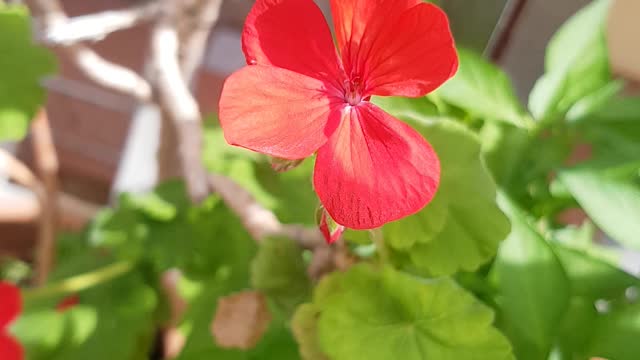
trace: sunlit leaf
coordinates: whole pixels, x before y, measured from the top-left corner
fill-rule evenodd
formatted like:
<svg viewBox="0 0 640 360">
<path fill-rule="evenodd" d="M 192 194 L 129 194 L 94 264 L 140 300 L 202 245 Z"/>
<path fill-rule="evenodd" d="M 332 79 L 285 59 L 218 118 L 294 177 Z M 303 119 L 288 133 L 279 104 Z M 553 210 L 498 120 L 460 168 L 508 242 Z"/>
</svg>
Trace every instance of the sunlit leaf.
<svg viewBox="0 0 640 360">
<path fill-rule="evenodd" d="M 11 6 L 0 3 L 0 55 L 0 98 L 0 141 L 11 140 L 19 140 L 26 134 L 29 124 L 36 114 L 39 108 L 44 104 L 45 92 L 40 83 L 43 77 L 54 72 L 56 67 L 55 59 L 49 51 L 34 44 L 32 35 L 30 19 L 27 8 L 20 6 Z"/>
<path fill-rule="evenodd" d="M 313 302 L 321 308 L 318 323 L 318 338 L 322 350 L 333 360 L 361 359 L 382 360 L 399 358 L 411 360 L 442 359 L 460 360 L 471 359 L 513 359 L 509 343 L 492 325 L 493 312 L 449 279 L 440 279 L 425 281 L 389 268 L 376 270 L 367 265 L 361 265 L 352 268 L 346 273 L 332 275 L 332 279 L 324 280 L 319 289 L 323 294 Z"/>
<path fill-rule="evenodd" d="M 447 102 L 466 110 L 472 115 L 490 121 L 498 121 L 510 123 L 517 126 L 526 126 L 526 113 L 516 95 L 510 80 L 505 73 L 479 55 L 471 51 L 459 48 L 460 67 L 456 75 L 437 91 L 437 95 Z"/>
<path fill-rule="evenodd" d="M 526 214 L 504 195 L 499 196 L 501 208 L 509 215 L 512 225 L 511 233 L 501 246 L 493 268 L 499 294 L 498 301 L 501 309 L 500 324 L 512 341 L 517 359 L 546 359 L 550 352 L 563 315 L 567 309 L 570 295 L 570 284 L 561 264 L 550 246 L 529 222 Z"/>
</svg>

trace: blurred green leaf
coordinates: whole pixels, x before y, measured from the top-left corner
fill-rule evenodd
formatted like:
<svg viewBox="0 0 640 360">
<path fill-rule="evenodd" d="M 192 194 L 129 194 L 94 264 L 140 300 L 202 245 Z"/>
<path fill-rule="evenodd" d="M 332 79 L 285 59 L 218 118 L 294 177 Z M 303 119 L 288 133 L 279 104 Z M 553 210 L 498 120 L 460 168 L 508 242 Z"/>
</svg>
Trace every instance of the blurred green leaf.
<svg viewBox="0 0 640 360">
<path fill-rule="evenodd" d="M 635 162 L 609 165 L 608 162 L 595 161 L 570 169 L 563 170 L 558 174 L 559 178 L 594 222 L 609 235 L 614 239 L 628 246 L 640 249 L 640 200 L 640 162 Z"/>
<path fill-rule="evenodd" d="M 23 312 L 11 329 L 25 349 L 26 355 L 30 360 L 50 359 L 63 340 L 65 329 L 65 318 L 51 309 L 42 309 L 40 310 L 27 310 Z"/>
<path fill-rule="evenodd" d="M 615 309 L 609 313 L 602 314 L 596 320 L 591 328 L 592 333 L 585 351 L 588 355 L 593 357 L 598 356 L 606 359 L 625 360 L 633 360 L 637 359 L 640 352 L 640 343 L 638 339 L 640 336 L 640 304 L 636 304 L 619 309 Z"/>
<path fill-rule="evenodd" d="M 248 277 L 248 265 L 256 250 L 255 243 L 234 214 L 216 197 L 212 197 L 197 205 L 191 205 L 183 181 L 171 181 L 160 185 L 153 193 L 138 195 L 122 195 L 119 206 L 114 209 L 105 209 L 99 214 L 89 230 L 89 240 L 94 247 L 110 249 L 118 258 L 134 261 L 146 261 L 152 264 L 157 273 L 177 266 L 191 276 L 208 276 L 222 266 L 231 266 L 238 276 Z"/>
<path fill-rule="evenodd" d="M 318 342 L 317 327 L 318 318 L 320 313 L 314 304 L 304 304 L 298 307 L 292 319 L 292 328 L 295 338 L 299 345 L 301 355 L 304 360 L 328 360 L 328 358 L 322 351 Z"/>
<path fill-rule="evenodd" d="M 640 279 L 619 269 L 616 265 L 583 251 L 573 249 L 558 243 L 552 243 L 553 248 L 565 270 L 571 283 L 571 291 L 573 295 L 580 296 L 593 300 L 600 299 L 610 299 L 623 297 L 626 289 L 632 286 L 640 286 Z"/>
<path fill-rule="evenodd" d="M 634 161 L 638 159 L 637 154 L 640 153 L 640 98 L 636 97 L 621 97 L 610 100 L 607 105 L 589 116 L 578 124 L 578 128 L 585 138 L 588 143 L 592 144 L 594 153 L 601 157 L 606 157 L 620 161 Z"/>
<path fill-rule="evenodd" d="M 396 271 L 388 267 L 377 271 L 367 265 L 358 265 L 343 273 L 334 273 L 320 283 L 314 304 L 321 309 L 318 325 L 318 339 L 322 350 L 333 360 L 371 359 L 370 360 L 399 358 L 412 360 L 425 359 L 492 359 L 513 359 L 509 342 L 492 326 L 493 312 L 449 279 L 437 279 L 425 281 Z"/>
<path fill-rule="evenodd" d="M 170 202 L 164 199 L 160 196 L 161 191 L 151 192 L 151 193 L 136 195 L 128 195 L 126 194 L 121 197 L 121 202 L 127 202 L 126 206 L 139 211 L 143 214 L 154 220 L 161 221 L 169 221 L 174 219 L 178 211 L 177 207 Z"/>
<path fill-rule="evenodd" d="M 399 97 L 382 97 L 374 96 L 371 101 L 399 119 L 408 122 L 419 122 L 432 117 L 433 117 L 434 122 L 440 114 L 437 105 L 432 102 L 428 97 L 413 98 Z"/>
<path fill-rule="evenodd" d="M 385 240 L 396 253 L 400 253 L 400 262 L 409 261 L 411 267 L 435 276 L 452 274 L 460 270 L 473 271 L 493 257 L 497 250 L 500 241 L 504 239 L 509 231 L 509 221 L 497 206 L 495 198 L 496 190 L 495 185 L 480 158 L 480 146 L 478 138 L 469 130 L 456 122 L 442 120 L 438 123 L 429 125 L 416 124 L 416 129 L 421 132 L 432 145 L 437 153 L 441 163 L 441 178 L 440 187 L 433 201 L 417 214 L 386 225 L 383 229 Z"/>
<path fill-rule="evenodd" d="M 437 95 L 447 102 L 464 109 L 474 116 L 480 117 L 488 121 L 498 121 L 510 123 L 517 126 L 526 126 L 526 114 L 515 94 L 512 84 L 506 74 L 474 52 L 459 48 L 460 67 L 457 74 L 447 82 L 437 91 Z"/>
<path fill-rule="evenodd" d="M 49 51 L 34 44 L 32 39 L 30 18 L 26 6 L 6 5 L 0 3 L 0 55 L 0 108 L 0 141 L 13 140 L 19 140 L 26 134 L 29 124 L 36 114 L 39 108 L 44 104 L 45 90 L 38 84 L 43 77 L 54 72 L 56 67 L 55 59 Z"/>
<path fill-rule="evenodd" d="M 640 97 L 617 97 L 608 102 L 605 107 L 601 108 L 588 118 L 588 122 L 607 124 L 621 122 L 640 122 Z"/>
<path fill-rule="evenodd" d="M 480 137 L 482 145 L 482 150 L 487 167 L 491 170 L 493 177 L 498 184 L 508 187 L 515 181 L 513 180 L 522 174 L 517 170 L 522 166 L 523 158 L 523 154 L 530 143 L 530 136 L 526 130 L 507 124 L 487 123 L 483 125 L 480 133 Z"/>
<path fill-rule="evenodd" d="M 497 300 L 500 306 L 499 323 L 511 340 L 518 359 L 524 360 L 528 359 L 537 360 L 547 358 L 551 349 L 563 316 L 567 310 L 570 294 L 570 283 L 561 264 L 550 246 L 530 224 L 526 214 L 502 193 L 499 197 L 500 207 L 510 216 L 512 227 L 511 232 L 501 246 L 494 264 L 493 274 L 496 280 L 499 296 Z"/>
<path fill-rule="evenodd" d="M 563 359 L 588 359 L 589 357 L 585 350 L 587 348 L 598 313 L 593 299 L 575 296 L 570 298 L 569 306 L 563 318 L 559 331 L 558 343 L 564 356 Z"/>
<path fill-rule="evenodd" d="M 257 255 L 251 265 L 251 281 L 252 287 L 264 293 L 277 304 L 284 309 L 286 313 L 292 314 L 296 307 L 310 298 L 311 292 L 311 283 L 306 271 L 306 267 L 302 255 L 302 250 L 299 245 L 287 238 L 269 238 L 261 242 Z"/>
<path fill-rule="evenodd" d="M 610 111 L 609 105 L 624 87 L 624 82 L 619 80 L 612 80 L 601 88 L 577 101 L 571 108 L 566 115 L 567 121 L 575 123 L 584 121 L 588 121 L 590 117 L 599 110 L 604 108 Z"/>
<path fill-rule="evenodd" d="M 547 48 L 545 63 L 545 73 L 535 85 L 530 95 L 529 104 L 529 109 L 538 121 L 549 122 L 564 116 L 577 102 L 586 97 L 593 97 L 602 92 L 609 86 L 611 79 L 605 35 L 605 23 L 610 3 L 610 0 L 596 0 L 577 13 L 562 26 L 552 39 Z"/>
</svg>

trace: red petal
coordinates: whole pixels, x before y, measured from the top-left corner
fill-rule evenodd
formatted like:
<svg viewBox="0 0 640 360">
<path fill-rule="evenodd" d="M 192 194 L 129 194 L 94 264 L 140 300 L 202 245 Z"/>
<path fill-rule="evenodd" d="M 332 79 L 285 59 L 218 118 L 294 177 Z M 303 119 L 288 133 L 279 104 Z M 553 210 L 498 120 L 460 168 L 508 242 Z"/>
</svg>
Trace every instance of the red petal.
<svg viewBox="0 0 640 360">
<path fill-rule="evenodd" d="M 227 142 L 273 156 L 288 159 L 301 159 L 310 155 L 326 142 L 337 126 L 340 116 L 340 107 L 344 107 L 344 100 L 327 94 L 329 85 L 325 82 L 287 70 L 268 66 L 248 66 L 231 75 L 226 81 L 221 95 L 219 117 Z"/>
<path fill-rule="evenodd" d="M 419 134 L 404 123 L 392 117 L 374 105 L 367 102 L 346 111 L 341 125 L 326 145 L 319 149 L 315 167 L 314 180 L 315 189 L 324 207 L 336 222 L 349 228 L 360 229 L 376 228 L 386 223 L 413 214 L 421 209 L 433 198 L 439 182 L 440 170 L 439 161 L 431 146 Z"/>
<path fill-rule="evenodd" d="M 456 73 L 458 61 L 454 43 L 446 14 L 435 5 L 416 0 L 332 0 L 331 3 L 336 25 L 336 32 L 345 70 L 351 76 L 359 76 L 364 80 L 367 94 L 417 97 L 425 95 L 434 90 Z"/>
<path fill-rule="evenodd" d="M 312 0 L 257 0 L 246 20 L 242 38 L 244 51 L 248 64 L 270 65 L 287 69 L 313 77 L 338 81 L 339 77 L 339 62 L 329 27 L 321 11 Z"/>
<path fill-rule="evenodd" d="M 22 304 L 19 288 L 7 282 L 0 282 L 0 332 L 2 332 L 10 323 L 14 321 L 17 316 L 21 312 Z"/>
<path fill-rule="evenodd" d="M 321 232 L 327 243 L 331 244 L 338 240 L 342 235 L 346 227 L 335 223 L 333 219 L 329 218 L 329 216 L 323 208 L 319 225 L 318 225 Z"/>
<path fill-rule="evenodd" d="M 14 339 L 8 335 L 0 332 L 0 359 L 5 360 L 24 360 L 24 352 L 20 344 Z"/>
</svg>

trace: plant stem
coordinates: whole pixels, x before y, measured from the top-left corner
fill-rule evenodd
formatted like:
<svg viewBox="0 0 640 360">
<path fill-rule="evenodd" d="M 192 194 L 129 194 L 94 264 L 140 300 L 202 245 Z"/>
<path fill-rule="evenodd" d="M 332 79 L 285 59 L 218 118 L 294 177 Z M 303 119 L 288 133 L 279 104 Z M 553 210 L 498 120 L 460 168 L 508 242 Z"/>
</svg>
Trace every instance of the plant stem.
<svg viewBox="0 0 640 360">
<path fill-rule="evenodd" d="M 377 228 L 369 230 L 371 240 L 372 240 L 376 247 L 376 250 L 379 256 L 381 263 L 385 264 L 389 262 L 389 255 L 388 250 L 384 242 L 384 236 L 383 238 L 382 228 Z"/>
<path fill-rule="evenodd" d="M 57 282 L 38 288 L 23 291 L 23 298 L 27 301 L 50 297 L 59 296 L 71 293 L 75 293 L 92 287 L 111 280 L 125 274 L 133 269 L 135 264 L 129 261 L 120 261 L 90 272 L 68 278 L 64 280 Z"/>
</svg>

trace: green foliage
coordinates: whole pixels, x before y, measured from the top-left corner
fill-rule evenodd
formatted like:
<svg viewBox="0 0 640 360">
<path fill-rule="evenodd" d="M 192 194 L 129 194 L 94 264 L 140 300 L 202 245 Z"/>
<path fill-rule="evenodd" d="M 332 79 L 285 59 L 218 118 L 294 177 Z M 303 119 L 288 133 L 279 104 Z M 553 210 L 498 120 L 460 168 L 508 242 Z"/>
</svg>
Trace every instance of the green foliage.
<svg viewBox="0 0 640 360">
<path fill-rule="evenodd" d="M 608 159 L 611 162 L 632 162 L 638 159 L 637 155 L 640 151 L 640 98 L 636 97 L 620 97 L 610 101 L 604 106 L 596 111 L 590 116 L 576 126 L 585 138 L 594 147 L 594 152 L 600 158 Z"/>
<path fill-rule="evenodd" d="M 569 280 L 560 262 L 550 246 L 529 222 L 525 214 L 505 196 L 501 194 L 500 199 L 501 208 L 509 215 L 512 225 L 511 233 L 501 246 L 493 269 L 499 293 L 500 315 L 500 324 L 512 342 L 518 359 L 545 359 L 549 355 L 563 315 L 567 310 L 570 295 Z"/>
<path fill-rule="evenodd" d="M 640 160 L 629 163 L 609 165 L 605 163 L 594 162 L 570 169 L 566 169 L 559 174 L 560 179 L 593 220 L 597 224 L 614 239 L 628 246 L 640 249 L 640 222 L 636 219 L 640 219 Z"/>
<path fill-rule="evenodd" d="M 295 242 L 285 238 L 269 238 L 263 241 L 256 256 L 251 265 L 251 283 L 253 288 L 259 290 L 268 296 L 288 313 L 292 313 L 295 308 L 311 296 L 311 283 L 306 273 L 306 265 L 303 260 L 302 250 Z"/>
<path fill-rule="evenodd" d="M 316 289 L 313 305 L 304 305 L 296 316 L 299 324 L 313 325 L 313 306 L 320 310 L 317 325 L 318 344 L 323 353 L 336 360 L 364 358 L 373 360 L 395 358 L 400 354 L 406 359 L 514 359 L 508 342 L 491 324 L 493 320 L 493 312 L 449 279 L 422 280 L 386 267 L 378 271 L 368 265 L 358 265 L 343 273 L 336 273 L 324 279 Z M 311 352 L 308 348 L 313 344 L 310 339 L 302 337 L 307 344 L 307 353 L 316 354 L 306 359 L 318 359 L 317 350 Z"/>
<path fill-rule="evenodd" d="M 624 360 L 632 360 L 637 358 L 638 353 L 640 353 L 640 344 L 637 340 L 640 335 L 640 304 L 636 304 L 629 306 L 625 306 L 619 309 L 615 309 L 599 316 L 593 321 L 591 329 L 592 334 L 586 352 L 593 355 L 609 359 Z"/>
<path fill-rule="evenodd" d="M 610 1 L 606 0 L 596 0 L 579 12 L 564 25 L 553 37 L 547 49 L 545 64 L 545 74 L 536 84 L 530 95 L 529 104 L 529 109 L 537 120 L 543 122 L 551 122 L 564 116 L 575 105 L 582 99 L 600 93 L 610 86 L 611 78 L 605 36 L 605 23 Z"/>
<path fill-rule="evenodd" d="M 304 360 L 328 360 L 328 357 L 322 351 L 318 340 L 317 329 L 317 324 L 320 311 L 314 304 L 308 303 L 310 304 L 303 304 L 298 307 L 292 319 L 292 327 L 294 335 L 299 346 L 301 355 Z"/>
<path fill-rule="evenodd" d="M 437 95 L 447 102 L 468 111 L 472 116 L 476 116 L 487 120 L 505 122 L 519 126 L 526 126 L 525 112 L 517 98 L 510 80 L 505 73 L 473 52 L 459 47 L 458 51 L 460 62 L 460 66 L 457 74 L 437 91 Z"/>
<path fill-rule="evenodd" d="M 64 312 L 57 312 L 51 303 L 46 302 L 27 306 L 13 330 L 26 349 L 28 358 L 33 360 L 76 359 L 147 359 L 149 349 L 156 331 L 155 314 L 158 302 L 155 290 L 149 286 L 143 274 L 135 271 L 113 280 L 79 293 L 79 304 Z"/>
<path fill-rule="evenodd" d="M 0 3 L 0 54 L 4 54 L 0 58 L 0 141 L 13 140 L 20 140 L 26 133 L 30 122 L 39 108 L 44 103 L 45 93 L 40 83 L 43 77 L 55 71 L 55 60 L 51 53 L 45 49 L 34 45 L 32 40 L 30 19 L 27 9 L 22 6 L 11 6 Z"/>
<path fill-rule="evenodd" d="M 89 230 L 89 237 L 92 244 L 97 247 L 105 247 L 113 250 L 119 258 L 134 261 L 144 261 L 150 263 L 158 272 L 179 266 L 187 275 L 205 278 L 216 272 L 221 266 L 233 266 L 235 277 L 248 278 L 248 264 L 255 251 L 255 244 L 238 219 L 214 196 L 198 206 L 191 206 L 183 183 L 175 181 L 166 183 L 157 188 L 154 193 L 138 195 L 122 195 L 118 208 L 105 210 L 100 214 Z"/>
<path fill-rule="evenodd" d="M 211 280 L 197 281 L 183 279 L 180 289 L 183 296 L 188 301 L 189 307 L 180 324 L 180 331 L 188 339 L 177 360 L 217 359 L 224 360 L 256 360 L 270 358 L 289 360 L 296 360 L 300 359 L 297 346 L 290 331 L 286 327 L 282 319 L 275 319 L 256 347 L 247 351 L 236 349 L 230 349 L 219 347 L 210 331 L 211 324 L 217 307 L 217 301 L 221 297 L 242 289 L 247 286 L 248 280 L 233 279 L 224 271 L 220 271 Z"/>
<path fill-rule="evenodd" d="M 602 256 L 598 256 L 602 249 L 598 253 L 592 254 L 587 251 L 575 249 L 561 244 L 553 243 L 552 247 L 563 267 L 571 283 L 571 290 L 574 295 L 583 297 L 594 301 L 600 299 L 608 299 L 623 298 L 626 290 L 631 287 L 640 285 L 640 280 L 634 276 L 627 273 L 617 267 L 617 264 Z"/>
</svg>

